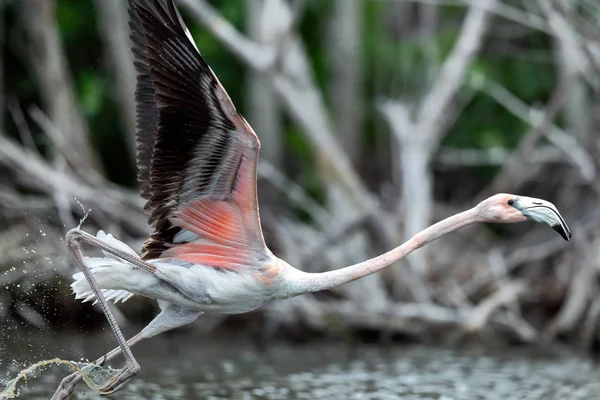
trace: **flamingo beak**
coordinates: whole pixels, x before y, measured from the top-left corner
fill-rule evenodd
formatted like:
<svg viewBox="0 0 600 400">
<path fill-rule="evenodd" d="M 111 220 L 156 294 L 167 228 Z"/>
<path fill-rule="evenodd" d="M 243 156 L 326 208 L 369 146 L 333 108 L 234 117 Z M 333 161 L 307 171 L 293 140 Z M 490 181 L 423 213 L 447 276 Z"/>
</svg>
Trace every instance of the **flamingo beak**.
<svg viewBox="0 0 600 400">
<path fill-rule="evenodd" d="M 571 240 L 572 234 L 565 221 L 555 206 L 550 202 L 540 199 L 520 196 L 515 199 L 513 206 L 523 214 L 527 218 L 531 221 L 539 223 L 544 223 L 550 226 L 556 231 L 567 241 Z"/>
</svg>

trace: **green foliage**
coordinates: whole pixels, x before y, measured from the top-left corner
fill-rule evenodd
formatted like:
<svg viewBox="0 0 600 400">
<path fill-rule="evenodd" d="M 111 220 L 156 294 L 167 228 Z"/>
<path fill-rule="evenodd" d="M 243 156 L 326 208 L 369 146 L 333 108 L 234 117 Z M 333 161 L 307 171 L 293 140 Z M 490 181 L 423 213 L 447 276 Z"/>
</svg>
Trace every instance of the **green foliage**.
<svg viewBox="0 0 600 400">
<path fill-rule="evenodd" d="M 94 118 L 102 111 L 102 107 L 105 102 L 107 91 L 106 85 L 108 84 L 103 77 L 98 74 L 91 71 L 82 71 L 78 77 L 78 89 L 81 107 L 82 111 L 87 118 Z"/>
</svg>

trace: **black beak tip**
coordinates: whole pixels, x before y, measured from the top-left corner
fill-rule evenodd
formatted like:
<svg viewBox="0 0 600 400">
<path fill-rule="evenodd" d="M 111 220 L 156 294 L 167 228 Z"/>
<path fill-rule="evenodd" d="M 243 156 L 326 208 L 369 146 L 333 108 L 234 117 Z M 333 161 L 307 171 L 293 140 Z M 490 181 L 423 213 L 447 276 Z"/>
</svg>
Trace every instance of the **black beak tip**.
<svg viewBox="0 0 600 400">
<path fill-rule="evenodd" d="M 572 235 L 570 231 L 565 229 L 562 225 L 558 224 L 554 225 L 551 227 L 556 231 L 567 241 L 568 241 L 571 239 Z"/>
</svg>

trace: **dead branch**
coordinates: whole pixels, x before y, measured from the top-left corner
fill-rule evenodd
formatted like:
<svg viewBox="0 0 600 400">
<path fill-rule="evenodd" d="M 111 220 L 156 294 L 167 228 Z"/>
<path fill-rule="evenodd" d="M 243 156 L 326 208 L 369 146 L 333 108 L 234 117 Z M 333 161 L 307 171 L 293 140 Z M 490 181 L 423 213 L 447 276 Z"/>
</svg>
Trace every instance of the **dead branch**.
<svg viewBox="0 0 600 400">
<path fill-rule="evenodd" d="M 265 71 L 271 67 L 275 60 L 275 49 L 262 46 L 247 38 L 242 34 L 222 16 L 218 12 L 215 8 L 205 1 L 183 0 L 178 0 L 178 3 L 189 11 L 205 26 L 214 34 L 217 39 L 223 43 L 239 58 L 253 69 L 259 71 Z"/>
<path fill-rule="evenodd" d="M 274 165 L 267 161 L 261 160 L 258 166 L 258 173 L 259 177 L 265 179 L 287 196 L 297 204 L 306 210 L 320 227 L 325 228 L 329 226 L 332 220 L 332 216 L 328 211 L 309 196 L 301 186 L 290 180 L 280 171 Z"/>
<path fill-rule="evenodd" d="M 105 179 L 96 171 L 88 168 L 88 163 L 77 150 L 74 146 L 72 142 L 68 142 L 65 137 L 47 116 L 36 106 L 31 106 L 29 112 L 30 117 L 40 126 L 52 145 L 55 155 L 60 155 L 56 161 L 60 163 L 60 158 L 64 159 L 72 166 L 75 171 L 78 171 L 81 176 L 91 183 L 99 183 Z M 36 149 L 33 146 L 31 150 Z"/>
<path fill-rule="evenodd" d="M 488 324 L 488 322 L 494 312 L 501 307 L 518 301 L 519 297 L 525 293 L 527 287 L 524 282 L 516 281 L 504 283 L 500 282 L 500 288 L 495 292 L 482 301 L 470 311 L 468 316 L 463 326 L 466 332 L 478 331 Z"/>
<path fill-rule="evenodd" d="M 547 17 L 548 24 L 561 45 L 561 51 L 565 53 L 565 58 L 569 60 L 570 67 L 577 71 L 580 75 L 585 77 L 591 85 L 597 89 L 600 87 L 600 70 L 590 58 L 588 53 L 585 48 L 582 38 L 564 15 L 555 7 L 561 3 L 542 0 L 537 2 Z"/>
<path fill-rule="evenodd" d="M 592 302 L 586 317 L 583 328 L 580 347 L 584 350 L 589 350 L 593 345 L 596 340 L 596 334 L 597 336 L 600 314 L 600 296 L 596 295 Z"/>
<path fill-rule="evenodd" d="M 546 21 L 542 15 L 501 2 L 495 4 L 493 8 L 487 7 L 487 4 L 478 0 L 408 0 L 424 4 L 446 5 L 461 6 L 467 5 L 481 8 L 491 13 L 518 24 L 541 32 L 550 33 L 550 29 L 547 25 Z M 408 1 L 406 0 L 394 0 L 397 1 Z"/>
<path fill-rule="evenodd" d="M 528 322 L 521 317 L 513 313 L 506 312 L 506 313 L 499 315 L 494 319 L 494 323 L 502 327 L 504 327 L 514 334 L 515 334 L 518 339 L 525 343 L 534 343 L 540 339 L 540 333 Z"/>
<path fill-rule="evenodd" d="M 586 245 L 585 235 L 580 235 L 575 241 L 578 255 L 577 270 L 570 283 L 565 301 L 559 312 L 551 322 L 546 329 L 546 333 L 552 336 L 573 330 L 583 317 L 596 291 L 594 283 L 598 272 L 593 269 L 590 251 L 590 247 Z"/>
<path fill-rule="evenodd" d="M 546 107 L 545 111 L 540 111 L 530 107 L 503 87 L 484 78 L 476 79 L 471 83 L 485 92 L 514 115 L 535 128 L 523 138 L 511 157 L 504 164 L 494 181 L 485 192 L 485 194 L 505 191 L 510 187 L 515 187 L 528 178 L 523 172 L 522 166 L 525 162 L 529 163 L 530 155 L 535 152 L 535 147 L 540 138 L 545 135 L 548 140 L 557 147 L 573 165 L 577 167 L 581 175 L 587 182 L 591 182 L 596 175 L 596 168 L 594 162 L 586 150 L 581 147 L 573 137 L 552 123 L 552 121 L 563 106 L 576 77 L 572 76 L 561 82 L 554 92 Z"/>
<path fill-rule="evenodd" d="M 52 197 L 58 189 L 69 194 L 69 202 L 78 208 L 77 199 L 91 207 L 102 211 L 117 221 L 121 221 L 140 235 L 148 233 L 149 229 L 142 212 L 143 202 L 134 191 L 130 192 L 107 183 L 101 186 L 92 187 L 76 178 L 58 170 L 43 159 L 37 154 L 23 148 L 4 136 L 0 135 L 0 163 L 11 169 L 20 183 L 25 187 L 42 191 Z"/>
<path fill-rule="evenodd" d="M 497 0 L 483 0 L 484 7 L 470 6 L 463 23 L 458 37 L 451 52 L 443 64 L 432 86 L 412 112 L 413 107 L 407 106 L 397 101 L 387 100 L 379 104 L 379 110 L 389 122 L 393 133 L 400 146 L 399 168 L 402 178 L 402 186 L 401 190 L 403 203 L 412 205 L 402 213 L 404 227 L 403 232 L 405 241 L 429 225 L 433 206 L 433 185 L 430 165 L 437 147 L 442 139 L 453 111 L 450 103 L 460 88 L 470 65 L 481 46 L 488 24 L 489 13 L 486 9 L 495 7 Z M 421 275 L 425 275 L 427 263 L 427 250 L 426 248 L 406 258 Z M 430 297 L 425 286 L 411 285 L 418 300 L 427 301 Z M 397 274 L 396 281 L 401 281 L 402 277 Z"/>
<path fill-rule="evenodd" d="M 394 135 L 399 141 L 402 149 L 401 157 L 403 176 L 403 200 L 415 206 L 404 216 L 405 223 L 404 236 L 409 238 L 429 224 L 432 198 L 430 173 L 428 165 L 444 133 L 452 100 L 461 86 L 469 66 L 480 48 L 487 25 L 488 17 L 486 9 L 494 8 L 497 0 L 486 0 L 483 8 L 471 6 L 465 18 L 461 31 L 452 51 L 444 63 L 430 90 L 419 104 L 415 121 L 410 116 L 410 108 L 395 101 L 386 101 L 380 105 L 380 110 L 390 123 Z"/>
<path fill-rule="evenodd" d="M 502 165 L 507 162 L 512 154 L 512 149 L 500 147 L 492 147 L 485 149 L 471 149 L 461 148 L 441 147 L 438 151 L 435 157 L 435 161 L 445 166 L 460 167 L 469 167 L 495 165 Z M 553 163 L 560 162 L 563 158 L 563 153 L 560 149 L 550 146 L 541 146 L 535 149 L 533 153 L 528 155 L 528 162 L 534 164 Z"/>
<path fill-rule="evenodd" d="M 30 150 L 36 149 L 36 145 L 24 115 L 22 111 L 21 107 L 16 99 L 12 98 L 8 100 L 7 107 L 16 126 L 22 142 L 23 142 L 24 146 Z"/>
<path fill-rule="evenodd" d="M 479 6 L 470 6 L 457 40 L 450 54 L 444 63 L 438 76 L 431 89 L 426 95 L 420 105 L 417 115 L 417 136 L 424 136 L 425 144 L 429 149 L 436 148 L 444 134 L 445 122 L 452 100 L 460 87 L 471 63 L 481 47 L 485 33 L 489 25 L 489 10 L 495 10 L 498 0 L 483 0 L 478 2 Z"/>
</svg>

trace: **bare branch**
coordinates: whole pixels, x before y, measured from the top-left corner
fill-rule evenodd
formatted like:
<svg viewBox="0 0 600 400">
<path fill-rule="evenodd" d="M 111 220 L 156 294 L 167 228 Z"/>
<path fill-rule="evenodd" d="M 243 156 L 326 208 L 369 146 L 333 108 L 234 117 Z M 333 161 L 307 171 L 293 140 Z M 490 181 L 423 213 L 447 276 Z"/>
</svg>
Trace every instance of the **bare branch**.
<svg viewBox="0 0 600 400">
<path fill-rule="evenodd" d="M 123 221 L 131 228 L 140 234 L 147 234 L 149 229 L 142 211 L 143 203 L 136 193 L 123 190 L 107 183 L 101 185 L 97 183 L 92 187 L 58 170 L 49 164 L 37 154 L 24 149 L 6 137 L 0 135 L 0 162 L 13 170 L 17 181 L 26 187 L 42 191 L 52 197 L 57 190 L 61 190 L 69 194 L 69 201 L 76 205 L 76 198 L 83 202 L 103 211 L 118 221 Z"/>
<path fill-rule="evenodd" d="M 381 211 L 377 208 L 375 199 L 369 194 L 351 164 L 349 159 L 335 139 L 321 94 L 314 81 L 307 55 L 298 36 L 290 33 L 291 38 L 287 42 L 286 48 L 282 50 L 280 66 L 282 70 L 276 69 L 268 70 L 275 89 L 286 105 L 292 117 L 307 133 L 318 154 L 317 159 L 323 170 L 324 176 L 332 183 L 342 184 L 351 195 L 350 198 L 362 209 L 370 210 L 375 215 L 379 215 Z M 277 46 L 269 48 L 258 45 L 240 33 L 213 8 L 204 1 L 178 0 L 181 5 L 185 7 L 237 56 L 252 68 L 259 71 L 264 71 L 275 66 Z"/>
<path fill-rule="evenodd" d="M 35 150 L 36 146 L 31 130 L 30 130 L 22 110 L 17 100 L 13 98 L 8 100 L 8 109 L 16 126 L 21 139 L 24 144 L 27 148 L 31 150 Z"/>
<path fill-rule="evenodd" d="M 489 11 L 495 9 L 498 0 L 479 0 L 479 6 L 471 5 L 465 19 L 459 36 L 450 54 L 444 63 L 440 72 L 430 91 L 426 95 L 417 113 L 417 134 L 425 136 L 426 145 L 429 149 L 436 148 L 444 133 L 444 122 L 454 96 L 461 86 L 471 64 L 482 45 L 484 35 L 488 27 Z"/>
<path fill-rule="evenodd" d="M 569 61 L 570 67 L 578 71 L 580 75 L 586 77 L 590 83 L 597 89 L 600 87 L 600 75 L 597 73 L 590 73 L 595 67 L 593 60 L 591 60 L 583 44 L 581 36 L 577 33 L 566 18 L 559 12 L 555 8 L 552 1 L 542 0 L 538 0 L 538 4 L 547 16 L 549 25 L 555 35 L 561 44 L 561 50 L 565 52 L 565 56 Z M 593 72 L 600 72 L 598 70 Z"/>
<path fill-rule="evenodd" d="M 328 211 L 310 197 L 301 186 L 290 180 L 272 164 L 267 161 L 261 160 L 258 166 L 258 171 L 259 177 L 267 180 L 295 202 L 309 212 L 309 213 L 322 228 L 329 225 L 332 217 Z"/>
<path fill-rule="evenodd" d="M 576 273 L 571 280 L 566 298 L 559 312 L 546 329 L 547 333 L 553 336 L 566 332 L 572 331 L 584 316 L 589 304 L 593 299 L 595 284 L 594 284 L 597 274 L 593 267 L 590 251 L 593 247 L 587 246 L 585 236 L 581 235 L 575 242 L 578 249 L 578 262 L 574 263 L 577 269 Z"/>
<path fill-rule="evenodd" d="M 577 143 L 573 137 L 554 125 L 552 121 L 563 106 L 574 79 L 572 75 L 569 79 L 563 80 L 555 90 L 544 112 L 536 110 L 528 106 L 515 96 L 504 88 L 488 80 L 484 82 L 476 80 L 474 84 L 491 96 L 509 111 L 535 128 L 524 137 L 510 159 L 505 163 L 495 179 L 483 195 L 495 192 L 501 192 L 506 190 L 510 187 L 514 187 L 527 178 L 524 174 L 516 174 L 517 171 L 522 172 L 522 164 L 530 158 L 530 154 L 534 151 L 536 144 L 545 133 L 548 140 L 564 153 L 568 160 L 578 168 L 583 178 L 590 183 L 596 175 L 595 165 L 588 153 Z"/>
<path fill-rule="evenodd" d="M 525 293 L 527 287 L 525 282 L 516 282 L 500 283 L 500 288 L 494 293 L 481 302 L 474 308 L 470 312 L 464 325 L 465 331 L 478 331 L 487 325 L 488 321 L 492 315 L 498 308 L 517 301 L 519 297 Z"/>
<path fill-rule="evenodd" d="M 446 166 L 460 167 L 469 166 L 467 167 L 494 165 L 502 165 L 509 160 L 513 152 L 512 149 L 501 147 L 492 147 L 485 149 L 459 148 L 441 147 L 436 155 L 435 161 Z M 562 151 L 552 146 L 544 146 L 536 149 L 533 153 L 528 156 L 528 162 L 536 164 L 547 163 L 552 163 L 562 161 Z"/>
<path fill-rule="evenodd" d="M 65 137 L 53 123 L 40 109 L 35 106 L 32 106 L 29 111 L 31 118 L 41 127 L 53 146 L 54 151 L 68 161 L 75 170 L 80 172 L 78 173 L 91 183 L 95 182 L 99 182 L 104 180 L 102 176 L 98 174 L 95 170 L 87 168 L 87 162 L 83 159 L 81 154 L 77 152 L 77 149 L 73 147 L 73 143 L 65 140 Z"/>
<path fill-rule="evenodd" d="M 265 71 L 272 65 L 275 59 L 275 50 L 257 44 L 253 41 L 248 39 L 224 18 L 208 2 L 201 0 L 177 0 L 183 7 L 187 9 L 205 26 L 238 57 L 254 69 L 258 71 Z"/>
</svg>

